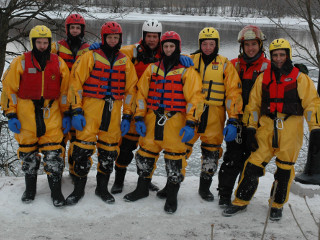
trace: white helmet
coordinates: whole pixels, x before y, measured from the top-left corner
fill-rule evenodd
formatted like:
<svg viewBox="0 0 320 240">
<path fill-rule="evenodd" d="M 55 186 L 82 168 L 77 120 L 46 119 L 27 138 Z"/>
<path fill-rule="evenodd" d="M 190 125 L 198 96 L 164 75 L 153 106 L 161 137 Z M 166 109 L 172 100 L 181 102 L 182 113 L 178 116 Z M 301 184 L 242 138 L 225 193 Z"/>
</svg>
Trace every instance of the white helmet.
<svg viewBox="0 0 320 240">
<path fill-rule="evenodd" d="M 149 32 L 154 33 L 158 33 L 159 35 L 160 36 L 162 32 L 162 25 L 158 20 L 152 19 L 150 20 L 148 20 L 143 23 L 142 30 L 142 37 L 144 40 L 145 33 Z"/>
</svg>

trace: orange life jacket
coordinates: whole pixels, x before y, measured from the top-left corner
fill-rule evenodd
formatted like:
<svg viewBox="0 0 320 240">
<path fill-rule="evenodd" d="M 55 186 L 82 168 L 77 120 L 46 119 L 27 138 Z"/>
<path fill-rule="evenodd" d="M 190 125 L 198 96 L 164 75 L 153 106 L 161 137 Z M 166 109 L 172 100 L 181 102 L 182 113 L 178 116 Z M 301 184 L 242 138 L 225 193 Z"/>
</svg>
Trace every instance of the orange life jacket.
<svg viewBox="0 0 320 240">
<path fill-rule="evenodd" d="M 262 85 L 261 115 L 267 115 L 278 112 L 290 115 L 303 115 L 303 109 L 301 104 L 301 100 L 299 97 L 297 89 L 297 78 L 299 75 L 299 68 L 294 67 L 290 74 L 286 75 L 281 75 L 279 84 L 277 83 L 274 72 L 269 67 L 266 71 L 265 69 Z M 270 78 L 272 73 L 272 79 Z"/>
<path fill-rule="evenodd" d="M 182 77 L 186 69 L 183 65 L 174 66 L 165 76 L 164 73 L 164 69 L 162 61 L 159 70 L 159 63 L 155 63 L 152 67 L 152 73 L 149 90 L 147 102 L 148 108 L 156 110 L 160 107 L 165 109 L 163 110 L 171 111 L 186 112 L 186 102 L 183 91 L 183 86 Z"/>
<path fill-rule="evenodd" d="M 153 57 L 148 60 L 151 62 L 145 63 L 144 62 L 144 61 L 139 60 L 138 56 L 144 52 L 146 51 L 142 44 L 142 40 L 141 39 L 137 45 L 136 43 L 136 48 L 134 48 L 134 50 L 132 62 L 134 63 L 136 72 L 139 80 L 145 70 L 149 65 L 151 63 L 153 63 L 159 61 L 161 57 L 160 47 L 158 48 L 157 53 Z"/>
<path fill-rule="evenodd" d="M 127 58 L 125 54 L 118 52 L 114 63 L 112 67 L 110 63 L 101 48 L 93 51 L 95 63 L 92 71 L 89 78 L 85 82 L 83 86 L 83 96 L 91 97 L 100 99 L 110 96 L 117 100 L 124 98 L 126 81 L 126 76 L 125 74 Z"/>
<path fill-rule="evenodd" d="M 60 86 L 61 78 L 60 73 L 59 60 L 58 55 L 54 54 L 50 54 L 50 60 L 47 61 L 46 66 L 44 71 L 37 71 L 41 68 L 35 57 L 33 55 L 31 51 L 24 53 L 25 59 L 25 66 L 23 74 L 21 76 L 18 94 L 19 98 L 36 100 L 42 97 L 45 99 L 57 99 L 60 95 Z"/>
<path fill-rule="evenodd" d="M 265 71 L 269 66 L 270 68 L 270 60 L 266 59 L 264 55 L 264 53 L 262 53 L 260 57 L 255 61 L 249 64 L 241 57 L 230 60 L 237 70 L 237 71 L 242 82 L 242 90 L 243 106 L 243 110 L 247 104 L 248 104 L 250 92 L 256 80 L 260 73 Z"/>
<path fill-rule="evenodd" d="M 74 57 L 66 40 L 64 40 L 64 39 L 57 42 L 58 46 L 58 50 L 57 54 L 65 61 L 70 71 L 74 63 L 78 58 L 80 56 L 84 53 L 83 52 L 88 50 L 90 46 L 88 43 L 83 43 L 79 49 L 76 56 Z"/>
</svg>

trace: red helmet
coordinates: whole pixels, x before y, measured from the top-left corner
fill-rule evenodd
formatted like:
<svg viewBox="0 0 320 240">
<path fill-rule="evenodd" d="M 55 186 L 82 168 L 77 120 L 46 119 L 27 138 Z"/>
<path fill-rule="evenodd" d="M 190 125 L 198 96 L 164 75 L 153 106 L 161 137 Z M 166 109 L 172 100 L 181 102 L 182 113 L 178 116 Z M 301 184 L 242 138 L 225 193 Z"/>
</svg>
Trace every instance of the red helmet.
<svg viewBox="0 0 320 240">
<path fill-rule="evenodd" d="M 82 30 L 84 35 L 85 25 L 86 25 L 85 23 L 85 19 L 79 14 L 72 14 L 68 16 L 65 21 L 65 25 L 66 35 L 68 34 L 68 25 L 74 24 L 78 24 L 83 26 Z"/>
<path fill-rule="evenodd" d="M 173 31 L 168 31 L 166 32 L 165 32 L 162 36 L 160 41 L 162 46 L 164 42 L 171 41 L 171 40 L 178 41 L 179 49 L 181 53 L 181 39 L 179 34 Z"/>
<path fill-rule="evenodd" d="M 101 28 L 101 36 L 102 44 L 104 44 L 105 38 L 104 36 L 110 34 L 120 34 L 120 39 L 119 43 L 122 43 L 122 30 L 121 25 L 114 21 L 110 21 L 103 24 Z"/>
</svg>

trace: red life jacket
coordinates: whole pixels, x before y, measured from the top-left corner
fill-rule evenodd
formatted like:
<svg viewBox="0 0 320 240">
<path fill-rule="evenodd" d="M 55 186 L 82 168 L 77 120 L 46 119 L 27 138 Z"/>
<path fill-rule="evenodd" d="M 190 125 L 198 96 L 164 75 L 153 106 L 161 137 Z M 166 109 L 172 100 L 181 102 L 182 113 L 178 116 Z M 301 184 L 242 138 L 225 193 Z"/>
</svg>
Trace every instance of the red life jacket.
<svg viewBox="0 0 320 240">
<path fill-rule="evenodd" d="M 93 51 L 95 61 L 94 66 L 89 78 L 85 82 L 83 86 L 83 96 L 103 99 L 107 96 L 110 96 L 117 100 L 124 98 L 126 81 L 126 77 L 125 73 L 126 67 L 126 63 L 128 59 L 124 53 L 118 52 L 114 63 L 112 68 L 104 53 L 101 49 L 98 49 Z"/>
<path fill-rule="evenodd" d="M 265 69 L 262 85 L 261 115 L 267 115 L 278 112 L 290 115 L 303 115 L 303 109 L 301 104 L 301 100 L 299 97 L 297 89 L 297 78 L 299 74 L 299 68 L 294 67 L 290 74 L 286 75 L 281 75 L 279 84 L 278 82 L 277 84 L 274 72 L 269 67 L 266 71 Z M 271 72 L 272 74 L 272 80 L 271 77 Z"/>
<path fill-rule="evenodd" d="M 250 92 L 256 80 L 260 73 L 265 71 L 269 66 L 270 68 L 270 60 L 266 59 L 264 55 L 264 53 L 262 53 L 260 57 L 255 61 L 249 64 L 243 59 L 243 57 L 232 59 L 231 61 L 237 70 L 240 78 L 242 82 L 242 90 L 243 106 L 243 110 L 248 103 L 249 99 Z"/>
<path fill-rule="evenodd" d="M 168 75 L 164 76 L 164 69 L 162 61 L 160 67 L 158 70 L 159 63 L 155 63 L 153 66 L 152 73 L 149 90 L 147 102 L 148 108 L 156 110 L 160 107 L 164 108 L 164 110 L 171 111 L 186 112 L 186 102 L 183 91 L 183 86 L 182 77 L 186 69 L 183 65 L 174 66 L 167 74 Z"/>
<path fill-rule="evenodd" d="M 137 73 L 138 78 L 139 80 L 145 70 L 149 65 L 151 63 L 153 63 L 159 61 L 161 57 L 160 46 L 157 50 L 157 54 L 156 52 L 155 56 L 151 57 L 148 59 L 145 60 L 150 62 L 146 63 L 145 63 L 138 58 L 139 54 L 142 54 L 146 51 L 142 44 L 142 40 L 141 39 L 137 45 L 136 43 L 136 47 L 134 50 L 133 58 L 132 60 L 135 66 L 136 73 Z"/>
<path fill-rule="evenodd" d="M 35 57 L 33 56 L 31 51 L 24 53 L 25 59 L 25 66 L 23 74 L 21 76 L 18 94 L 19 98 L 36 100 L 42 97 L 45 99 L 57 99 L 60 95 L 60 86 L 61 78 L 60 73 L 59 60 L 58 55 L 54 54 L 50 54 L 50 60 L 47 61 L 46 66 L 44 71 L 37 71 L 41 68 Z"/>
<path fill-rule="evenodd" d="M 79 49 L 76 56 L 74 57 L 72 54 L 72 50 L 71 52 L 70 47 L 67 42 L 67 41 L 63 39 L 57 42 L 58 46 L 58 50 L 57 54 L 65 61 L 70 71 L 74 63 L 78 58 L 78 57 L 82 55 L 84 51 L 82 50 L 89 50 L 87 49 L 91 46 L 87 43 L 83 43 Z M 65 48 L 67 49 L 63 49 L 62 46 Z"/>
</svg>

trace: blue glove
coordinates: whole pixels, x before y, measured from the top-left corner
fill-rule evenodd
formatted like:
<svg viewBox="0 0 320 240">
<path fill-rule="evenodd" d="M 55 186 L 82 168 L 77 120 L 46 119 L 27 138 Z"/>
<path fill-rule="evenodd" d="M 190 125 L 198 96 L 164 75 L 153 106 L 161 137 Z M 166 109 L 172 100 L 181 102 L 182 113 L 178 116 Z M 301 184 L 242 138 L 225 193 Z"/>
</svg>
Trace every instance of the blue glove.
<svg viewBox="0 0 320 240">
<path fill-rule="evenodd" d="M 191 66 L 194 66 L 194 64 L 191 58 L 187 56 L 181 55 L 180 56 L 180 62 L 183 66 L 187 68 Z"/>
<path fill-rule="evenodd" d="M 83 126 L 84 128 L 86 124 L 86 121 L 83 115 L 83 113 L 82 109 L 78 108 L 78 109 L 73 110 L 72 117 L 72 125 L 76 130 L 81 131 L 83 130 Z"/>
<path fill-rule="evenodd" d="M 90 45 L 89 50 L 95 50 L 100 48 L 102 44 L 103 43 L 95 42 Z"/>
<path fill-rule="evenodd" d="M 187 125 L 180 130 L 180 134 L 178 135 L 182 136 L 184 133 L 184 135 L 181 141 L 183 142 L 187 142 L 191 140 L 194 136 L 194 128 L 191 127 Z"/>
<path fill-rule="evenodd" d="M 237 119 L 231 118 L 230 118 L 227 123 L 227 125 L 223 130 L 223 134 L 225 137 L 225 141 L 228 142 L 234 141 L 237 135 L 237 126 L 236 128 L 237 123 Z"/>
<path fill-rule="evenodd" d="M 12 118 L 8 120 L 8 126 L 11 131 L 18 134 L 20 133 L 21 125 L 20 121 L 16 118 Z"/>
<path fill-rule="evenodd" d="M 135 124 L 136 130 L 137 132 L 140 136 L 145 137 L 146 133 L 146 126 L 143 120 L 137 120 L 137 118 Z"/>
<path fill-rule="evenodd" d="M 127 134 L 130 129 L 130 121 L 127 119 L 123 119 L 121 123 L 121 130 L 122 134 L 121 135 L 122 137 Z"/>
<path fill-rule="evenodd" d="M 66 134 L 70 131 L 71 127 L 71 117 L 69 116 L 64 116 L 62 120 L 62 125 L 64 129 L 63 132 L 63 134 Z"/>
</svg>

